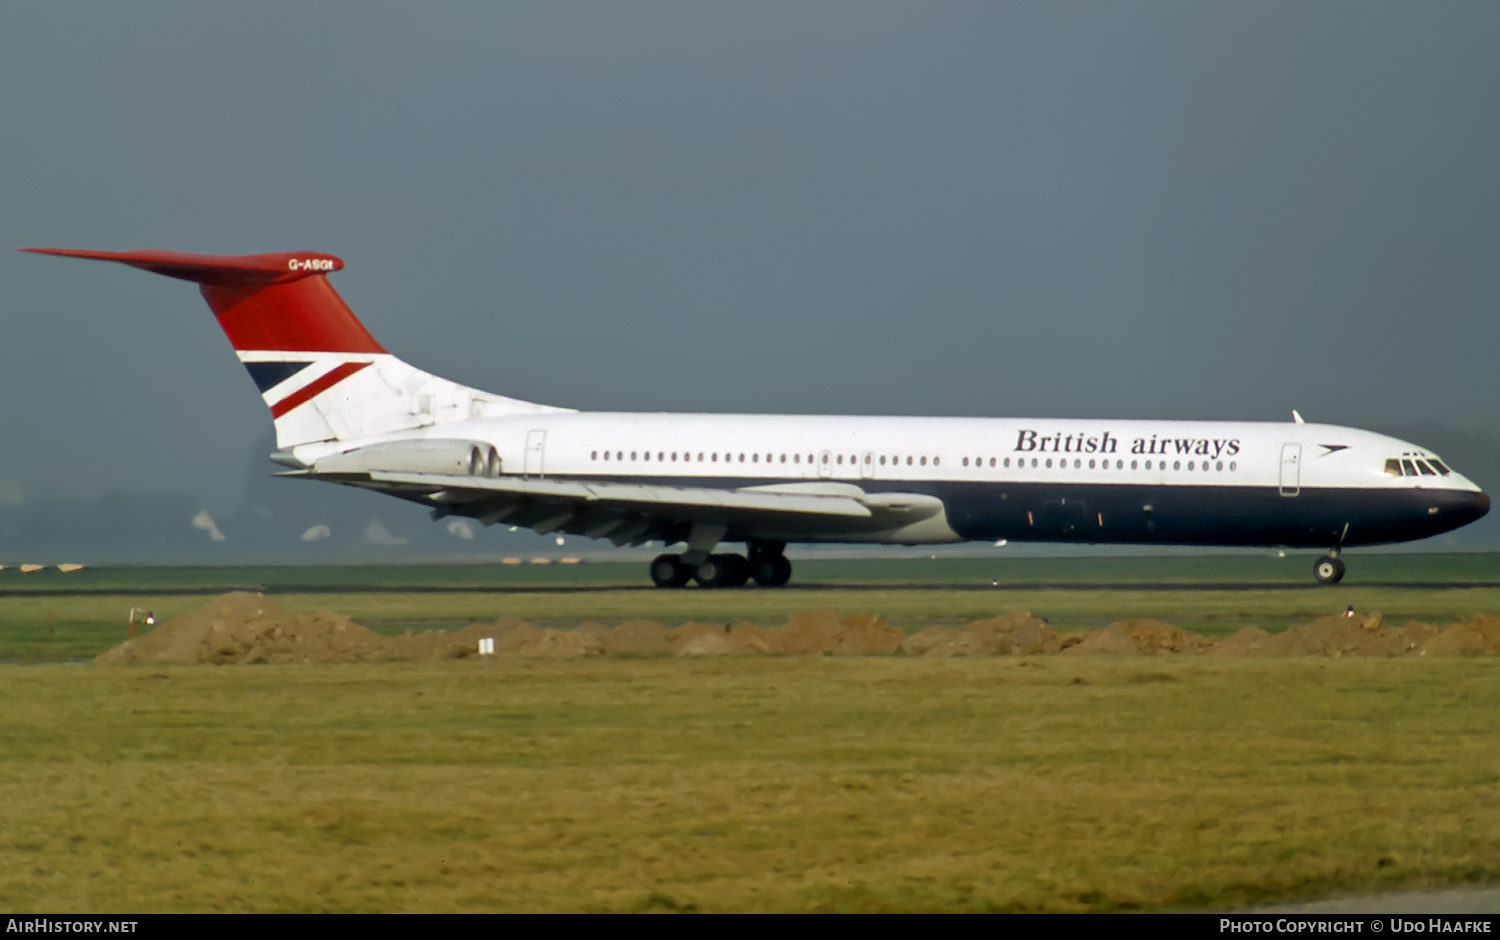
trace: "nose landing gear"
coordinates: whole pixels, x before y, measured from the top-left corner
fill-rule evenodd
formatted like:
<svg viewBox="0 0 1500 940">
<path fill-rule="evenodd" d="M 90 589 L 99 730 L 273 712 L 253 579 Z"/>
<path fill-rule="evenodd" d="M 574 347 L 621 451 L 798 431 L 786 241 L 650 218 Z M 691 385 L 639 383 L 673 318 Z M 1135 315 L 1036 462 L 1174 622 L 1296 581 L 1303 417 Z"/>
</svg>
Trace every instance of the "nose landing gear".
<svg viewBox="0 0 1500 940">
<path fill-rule="evenodd" d="M 1322 584 L 1335 584 L 1343 579 L 1345 572 L 1345 565 L 1337 554 L 1330 554 L 1319 558 L 1316 562 L 1314 568 L 1314 574 L 1317 581 Z"/>
<path fill-rule="evenodd" d="M 1328 553 L 1317 560 L 1314 567 L 1314 574 L 1317 581 L 1321 584 L 1335 584 L 1341 581 L 1345 573 L 1345 566 L 1339 556 L 1350 529 L 1349 523 L 1345 522 L 1336 544 Z"/>
</svg>

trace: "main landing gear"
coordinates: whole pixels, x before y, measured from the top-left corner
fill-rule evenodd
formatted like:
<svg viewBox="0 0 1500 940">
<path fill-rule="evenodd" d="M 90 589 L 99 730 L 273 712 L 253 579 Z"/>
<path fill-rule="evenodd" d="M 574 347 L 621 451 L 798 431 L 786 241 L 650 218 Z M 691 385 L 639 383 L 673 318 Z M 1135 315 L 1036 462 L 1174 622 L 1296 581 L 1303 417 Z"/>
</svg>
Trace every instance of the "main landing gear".
<svg viewBox="0 0 1500 940">
<path fill-rule="evenodd" d="M 1314 574 L 1317 581 L 1322 584 L 1336 584 L 1345 576 L 1345 565 L 1335 552 L 1319 558 L 1316 562 L 1314 568 Z"/>
<path fill-rule="evenodd" d="M 649 570 L 652 581 L 657 587 L 670 588 L 681 588 L 692 578 L 693 569 L 681 562 L 679 554 L 663 554 L 654 559 L 650 565 Z"/>
<path fill-rule="evenodd" d="M 741 587 L 753 578 L 760 586 L 775 587 L 784 585 L 790 580 L 792 565 L 784 556 L 784 543 L 750 542 L 748 548 L 748 557 L 737 554 L 712 554 L 695 567 L 684 563 L 679 554 L 662 554 L 652 561 L 649 569 L 652 580 L 656 586 L 666 588 L 681 588 L 693 579 L 702 587 Z"/>
</svg>

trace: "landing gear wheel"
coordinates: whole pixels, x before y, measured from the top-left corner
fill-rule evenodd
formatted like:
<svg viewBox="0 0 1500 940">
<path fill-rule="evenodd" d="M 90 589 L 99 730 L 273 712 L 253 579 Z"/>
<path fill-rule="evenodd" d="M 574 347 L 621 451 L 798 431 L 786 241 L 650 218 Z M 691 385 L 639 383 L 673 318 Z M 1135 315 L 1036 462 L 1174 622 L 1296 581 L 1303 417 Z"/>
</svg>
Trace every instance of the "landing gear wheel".
<svg viewBox="0 0 1500 940">
<path fill-rule="evenodd" d="M 698 584 L 705 587 L 740 587 L 747 581 L 750 574 L 750 564 L 744 557 L 734 554 L 717 554 L 711 556 L 698 566 L 692 575 Z"/>
<path fill-rule="evenodd" d="M 743 556 L 736 554 L 724 555 L 729 569 L 729 577 L 728 586 L 735 587 L 743 587 L 751 577 L 751 567 L 749 561 Z"/>
<path fill-rule="evenodd" d="M 767 587 L 776 587 L 784 585 L 789 581 L 792 569 L 790 562 L 784 557 L 785 541 L 764 541 L 752 540 L 747 543 L 749 572 L 759 585 Z"/>
<path fill-rule="evenodd" d="M 670 588 L 679 588 L 684 586 L 693 575 L 692 569 L 682 563 L 679 555 L 673 554 L 663 554 L 654 559 L 649 568 L 649 572 L 653 582 L 657 587 Z"/>
<path fill-rule="evenodd" d="M 752 575 L 758 584 L 765 587 L 777 587 L 784 586 L 789 581 L 792 571 L 792 564 L 783 555 L 775 555 L 761 558 L 753 564 Z"/>
<path fill-rule="evenodd" d="M 1341 581 L 1345 573 L 1345 566 L 1341 559 L 1333 556 L 1323 556 L 1316 561 L 1314 568 L 1314 574 L 1317 581 L 1323 584 L 1335 584 Z"/>
</svg>

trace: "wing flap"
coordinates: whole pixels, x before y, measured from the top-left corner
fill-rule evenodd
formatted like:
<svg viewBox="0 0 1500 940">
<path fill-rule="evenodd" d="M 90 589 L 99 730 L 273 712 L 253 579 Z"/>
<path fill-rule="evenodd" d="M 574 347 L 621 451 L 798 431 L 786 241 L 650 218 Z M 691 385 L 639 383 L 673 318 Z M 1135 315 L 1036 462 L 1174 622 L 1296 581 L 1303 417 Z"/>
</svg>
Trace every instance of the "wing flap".
<svg viewBox="0 0 1500 940">
<path fill-rule="evenodd" d="M 871 510 L 860 502 L 846 496 L 655 486 L 593 481 L 572 481 L 507 477 L 493 478 L 372 471 L 366 475 L 371 483 L 410 492 L 419 491 L 442 495 L 440 501 L 447 504 L 475 502 L 497 497 L 511 496 L 568 502 L 605 504 L 642 511 L 683 509 L 757 513 L 767 512 L 863 519 L 871 518 Z"/>
</svg>

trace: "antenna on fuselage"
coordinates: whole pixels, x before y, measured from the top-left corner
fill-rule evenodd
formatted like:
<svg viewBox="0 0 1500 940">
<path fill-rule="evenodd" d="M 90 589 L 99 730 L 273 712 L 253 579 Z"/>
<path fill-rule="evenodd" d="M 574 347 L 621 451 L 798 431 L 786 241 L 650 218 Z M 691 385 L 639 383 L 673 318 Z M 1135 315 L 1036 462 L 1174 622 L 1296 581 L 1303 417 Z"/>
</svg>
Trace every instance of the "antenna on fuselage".
<svg viewBox="0 0 1500 940">
<path fill-rule="evenodd" d="M 1305 423 L 1302 417 L 1295 408 L 1292 413 L 1295 424 L 1301 424 Z"/>
</svg>

